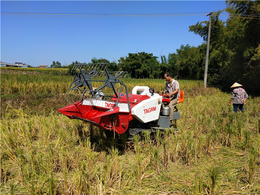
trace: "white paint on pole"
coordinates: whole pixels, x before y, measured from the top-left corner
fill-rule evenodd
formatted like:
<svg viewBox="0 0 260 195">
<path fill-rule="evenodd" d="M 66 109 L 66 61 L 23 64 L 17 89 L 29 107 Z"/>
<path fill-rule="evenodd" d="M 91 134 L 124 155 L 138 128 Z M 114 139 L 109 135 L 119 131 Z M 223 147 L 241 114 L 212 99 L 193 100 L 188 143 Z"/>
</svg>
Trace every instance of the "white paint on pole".
<svg viewBox="0 0 260 195">
<path fill-rule="evenodd" d="M 206 16 L 210 16 L 209 19 L 209 24 L 208 37 L 207 44 L 206 59 L 205 65 L 204 80 L 204 88 L 208 87 L 207 86 L 207 79 L 208 65 L 209 49 L 210 44 L 210 40 L 211 24 L 211 18 L 212 12 L 210 13 Z"/>
</svg>

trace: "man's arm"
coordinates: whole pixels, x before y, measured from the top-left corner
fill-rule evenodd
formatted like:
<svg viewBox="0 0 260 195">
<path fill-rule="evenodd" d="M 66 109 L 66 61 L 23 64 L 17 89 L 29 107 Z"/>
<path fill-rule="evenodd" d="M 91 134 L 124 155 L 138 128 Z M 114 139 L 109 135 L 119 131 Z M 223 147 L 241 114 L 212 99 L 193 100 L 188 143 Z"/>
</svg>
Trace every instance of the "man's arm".
<svg viewBox="0 0 260 195">
<path fill-rule="evenodd" d="M 168 95 L 170 96 L 168 97 L 171 97 L 176 94 L 178 94 L 179 89 L 175 89 L 175 91 L 174 91 Z"/>
<path fill-rule="evenodd" d="M 174 95 L 178 93 L 179 89 L 177 89 L 171 93 L 166 92 L 165 95 L 169 96 L 167 97 L 172 97 Z"/>
</svg>

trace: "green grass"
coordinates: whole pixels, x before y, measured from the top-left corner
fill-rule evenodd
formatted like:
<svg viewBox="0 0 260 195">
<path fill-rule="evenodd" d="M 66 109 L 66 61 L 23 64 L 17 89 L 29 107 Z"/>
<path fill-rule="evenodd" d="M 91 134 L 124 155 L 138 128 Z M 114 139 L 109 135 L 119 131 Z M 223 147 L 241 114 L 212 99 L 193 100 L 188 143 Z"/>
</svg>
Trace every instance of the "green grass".
<svg viewBox="0 0 260 195">
<path fill-rule="evenodd" d="M 19 93 L 19 87 L 17 93 L 4 94 L 1 99 L 2 114 L 1 127 L 1 194 L 260 194 L 260 134 L 259 127 L 260 115 L 259 111 L 260 103 L 260 98 L 249 99 L 245 107 L 245 113 L 234 114 L 231 106 L 226 106 L 231 96 L 214 88 L 204 89 L 201 81 L 180 81 L 181 89 L 185 90 L 185 101 L 177 106 L 182 117 L 177 121 L 178 131 L 166 131 L 164 135 L 156 134 L 151 140 L 149 133 L 144 133 L 142 140 L 139 136 L 134 138 L 133 145 L 126 148 L 115 147 L 112 140 L 107 140 L 100 129 L 77 120 L 71 120 L 57 112 L 57 109 L 63 107 L 78 98 L 62 92 L 41 93 L 37 92 L 32 95 L 28 94 L 23 95 Z M 134 85 L 146 85 L 162 91 L 164 85 L 164 80 L 132 80 L 123 80 L 130 90 Z M 37 84 L 52 83 L 57 77 L 53 76 L 46 80 L 34 82 L 32 78 L 29 83 Z M 23 82 L 24 74 L 20 81 L 15 82 L 18 85 Z"/>
</svg>

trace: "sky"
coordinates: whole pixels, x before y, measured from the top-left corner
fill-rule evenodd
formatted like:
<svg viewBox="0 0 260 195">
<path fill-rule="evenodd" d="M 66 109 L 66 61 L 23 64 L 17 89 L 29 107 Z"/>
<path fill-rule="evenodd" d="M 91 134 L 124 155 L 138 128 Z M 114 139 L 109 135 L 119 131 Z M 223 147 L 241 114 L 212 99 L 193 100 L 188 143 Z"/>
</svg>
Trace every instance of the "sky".
<svg viewBox="0 0 260 195">
<path fill-rule="evenodd" d="M 197 46 L 203 44 L 203 40 L 200 36 L 189 31 L 189 26 L 194 25 L 198 22 L 209 21 L 208 13 L 225 9 L 226 5 L 224 0 L 214 1 L 207 1 L 1 1 L 1 61 L 7 63 L 22 62 L 35 67 L 42 65 L 51 65 L 53 61 L 58 61 L 63 65 L 68 65 L 75 61 L 88 63 L 94 58 L 103 58 L 116 63 L 122 57 L 127 57 L 129 53 L 146 52 L 158 57 L 158 61 L 160 61 L 160 56 L 164 55 L 167 57 L 169 53 L 176 53 L 176 49 L 179 49 L 181 45 Z M 222 20 L 227 19 L 227 16 L 222 16 Z"/>
</svg>

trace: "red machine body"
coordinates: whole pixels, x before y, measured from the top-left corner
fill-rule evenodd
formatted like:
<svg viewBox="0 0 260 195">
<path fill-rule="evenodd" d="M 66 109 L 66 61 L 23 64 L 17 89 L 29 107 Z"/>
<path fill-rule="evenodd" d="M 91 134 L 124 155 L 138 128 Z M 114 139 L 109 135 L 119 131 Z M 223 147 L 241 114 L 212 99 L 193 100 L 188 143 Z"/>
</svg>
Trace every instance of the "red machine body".
<svg viewBox="0 0 260 195">
<path fill-rule="evenodd" d="M 145 130 L 161 130 L 170 128 L 170 121 L 173 119 L 179 119 L 180 115 L 177 109 L 175 109 L 173 118 L 170 119 L 169 113 L 166 115 L 163 109 L 169 100 L 158 94 L 147 86 L 135 86 L 133 89 L 131 94 L 128 94 L 127 87 L 117 78 L 124 72 L 118 72 L 115 77 L 106 70 L 106 66 L 104 64 L 90 65 L 83 65 L 75 63 L 75 67 L 80 70 L 75 72 L 74 80 L 68 88 L 82 93 L 82 100 L 57 110 L 71 119 L 77 119 L 105 129 L 109 132 L 115 132 L 119 134 L 124 134 L 127 130 L 130 135 L 135 135 Z M 113 91 L 112 96 L 106 96 L 102 93 L 101 89 L 105 88 L 105 87 Z M 98 88 L 91 86 L 95 82 L 103 82 L 104 84 Z M 184 102 L 184 95 L 183 91 L 180 91 L 179 103 Z M 101 73 L 105 73 L 106 77 L 102 80 L 99 79 L 104 77 L 100 76 Z M 121 89 L 122 85 L 125 89 L 125 93 L 121 93 Z M 118 89 L 118 93 L 116 89 L 115 84 L 120 84 Z"/>
<path fill-rule="evenodd" d="M 119 99 L 118 106 L 115 107 L 117 100 L 116 96 L 112 97 L 111 101 L 101 100 L 88 99 L 83 101 L 79 101 L 75 103 L 60 109 L 58 111 L 72 119 L 80 119 L 93 125 L 98 126 L 110 131 L 114 131 L 119 134 L 123 134 L 128 128 L 129 122 L 135 118 L 131 114 L 127 109 L 127 99 L 126 94 L 121 94 Z M 149 99 L 149 96 L 145 95 L 135 95 L 129 94 L 130 109 L 136 105 L 144 100 Z"/>
</svg>

